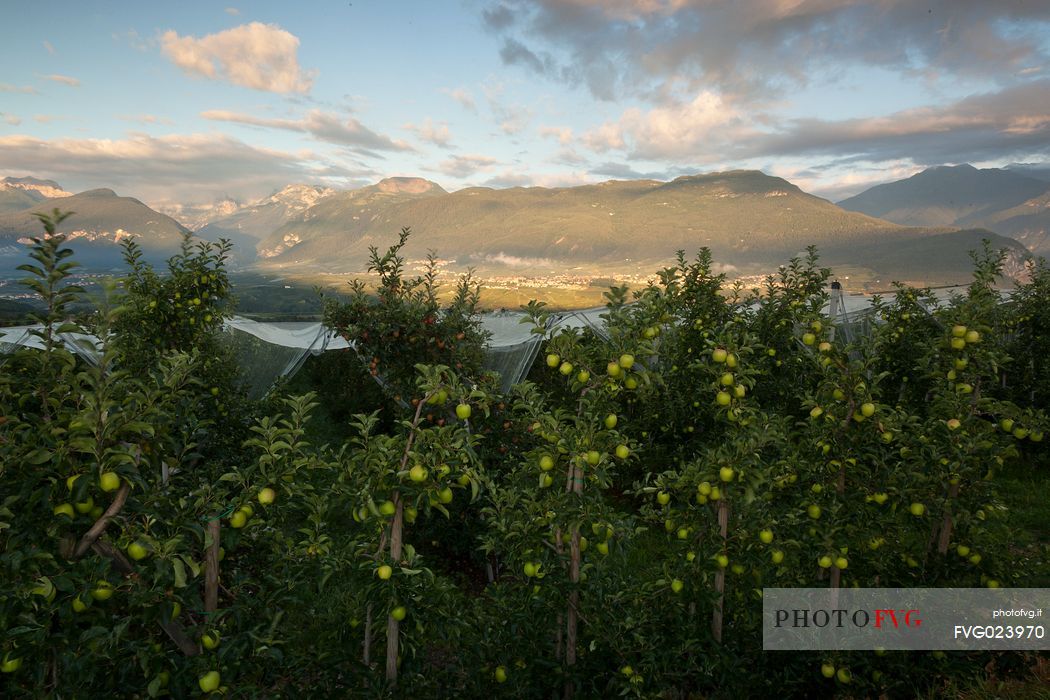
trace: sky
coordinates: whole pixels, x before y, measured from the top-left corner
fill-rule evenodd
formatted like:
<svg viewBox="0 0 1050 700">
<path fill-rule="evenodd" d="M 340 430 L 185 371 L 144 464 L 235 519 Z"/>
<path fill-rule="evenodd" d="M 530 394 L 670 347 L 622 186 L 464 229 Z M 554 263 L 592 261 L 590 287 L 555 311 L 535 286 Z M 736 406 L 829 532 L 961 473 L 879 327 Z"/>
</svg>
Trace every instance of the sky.
<svg viewBox="0 0 1050 700">
<path fill-rule="evenodd" d="M 423 176 L 451 191 L 469 186 L 566 186 L 615 179 L 656 178 L 742 168 L 764 170 L 832 201 L 935 165 L 969 162 L 984 167 L 1050 160 L 1050 0 L 375 0 L 284 2 L 24 2 L 0 29 L 0 175 L 49 177 L 71 192 L 104 186 L 156 206 L 204 204 L 228 197 L 247 202 L 294 182 L 354 188 L 391 176 Z"/>
</svg>

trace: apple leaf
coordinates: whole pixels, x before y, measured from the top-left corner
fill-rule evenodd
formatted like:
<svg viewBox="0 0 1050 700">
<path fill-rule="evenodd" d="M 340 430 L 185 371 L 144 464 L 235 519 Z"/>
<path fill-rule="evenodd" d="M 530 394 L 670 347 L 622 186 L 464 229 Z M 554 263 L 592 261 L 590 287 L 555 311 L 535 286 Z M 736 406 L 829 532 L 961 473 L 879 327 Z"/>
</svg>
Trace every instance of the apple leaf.
<svg viewBox="0 0 1050 700">
<path fill-rule="evenodd" d="M 24 460 L 25 462 L 32 465 L 40 465 L 50 460 L 52 456 L 52 452 L 50 450 L 43 448 L 39 448 L 27 454 Z"/>
<path fill-rule="evenodd" d="M 172 561 L 175 579 L 175 587 L 180 588 L 187 586 L 186 577 L 185 566 L 182 561 L 183 560 L 177 558 Z"/>
</svg>

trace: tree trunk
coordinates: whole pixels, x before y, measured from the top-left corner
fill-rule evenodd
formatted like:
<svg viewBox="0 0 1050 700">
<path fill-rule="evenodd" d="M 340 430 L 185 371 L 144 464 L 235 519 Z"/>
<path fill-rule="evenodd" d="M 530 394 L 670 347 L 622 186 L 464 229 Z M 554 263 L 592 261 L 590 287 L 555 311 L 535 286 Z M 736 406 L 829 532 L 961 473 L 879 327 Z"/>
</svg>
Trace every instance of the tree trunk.
<svg viewBox="0 0 1050 700">
<path fill-rule="evenodd" d="M 722 642 L 725 577 L 725 570 L 721 567 L 715 576 L 715 589 L 718 596 L 714 608 L 712 618 L 712 633 L 716 642 Z M 720 533 L 723 543 L 723 551 L 727 539 L 729 510 L 725 495 L 719 502 L 717 515 Z"/>
<path fill-rule="evenodd" d="M 950 486 L 948 499 L 945 508 L 940 530 L 938 546 L 938 552 L 943 555 L 947 553 L 950 542 L 953 526 L 953 520 L 951 508 L 951 504 L 958 495 L 959 491 L 959 484 L 954 484 Z"/>
<path fill-rule="evenodd" d="M 217 611 L 219 576 L 220 521 L 212 518 L 207 525 L 207 531 L 210 542 L 206 552 L 205 590 L 204 603 L 206 613 Z"/>
<path fill-rule="evenodd" d="M 392 686 L 396 685 L 398 672 L 398 668 L 399 622 L 393 616 L 388 614 L 386 661 L 386 677 Z M 395 505 L 395 512 L 391 528 L 390 543 L 390 554 L 391 560 L 395 565 L 400 561 L 402 550 L 403 503 L 398 492 L 394 492 L 393 500 Z"/>
</svg>

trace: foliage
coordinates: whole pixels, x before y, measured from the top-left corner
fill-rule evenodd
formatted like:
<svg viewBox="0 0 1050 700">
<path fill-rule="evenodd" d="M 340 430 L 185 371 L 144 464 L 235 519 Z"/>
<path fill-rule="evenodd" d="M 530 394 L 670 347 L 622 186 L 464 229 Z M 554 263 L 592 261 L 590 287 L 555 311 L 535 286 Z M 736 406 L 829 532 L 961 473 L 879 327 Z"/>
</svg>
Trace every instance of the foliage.
<svg viewBox="0 0 1050 700">
<path fill-rule="evenodd" d="M 402 251 L 409 233 L 371 264 L 380 281 L 374 297 L 358 284 L 348 302 L 327 301 L 326 321 L 356 346 L 317 367 L 318 392 L 274 396 L 263 407 L 243 400 L 218 327 L 229 303 L 224 247 L 186 245 L 161 277 L 128 246 L 129 277 L 92 321 L 102 342 L 97 366 L 66 350 L 69 311 L 80 292 L 67 281 L 73 264 L 51 217 L 24 268 L 39 299 L 42 351 L 23 351 L 0 359 L 0 610 L 3 695 L 183 697 L 212 686 L 232 696 L 462 696 L 693 697 L 892 696 L 979 684 L 982 668 L 1015 675 L 1033 662 L 1022 654 L 884 655 L 838 652 L 761 656 L 761 588 L 768 586 L 1000 586 L 1043 581 L 1038 542 L 1011 549 L 1011 490 L 999 491 L 1003 472 L 1031 469 L 1049 421 L 1036 398 L 1046 395 L 1042 320 L 1050 298 L 1045 266 L 1004 305 L 992 288 L 1003 257 L 989 249 L 975 256 L 975 280 L 965 294 L 941 306 L 926 291 L 900 287 L 892 300 L 879 300 L 863 334 L 822 315 L 829 276 L 814 250 L 780 268 L 759 294 L 726 285 L 707 250 L 676 260 L 645 290 L 609 289 L 602 329 L 551 329 L 549 309 L 535 301 L 525 309 L 545 347 L 530 378 L 502 397 L 482 367 L 484 337 L 476 316 L 477 285 L 465 277 L 449 309 L 438 305 L 435 257 L 418 277 L 407 277 Z M 821 663 L 845 672 L 826 680 Z M 319 414 L 336 423 L 319 429 Z"/>
</svg>

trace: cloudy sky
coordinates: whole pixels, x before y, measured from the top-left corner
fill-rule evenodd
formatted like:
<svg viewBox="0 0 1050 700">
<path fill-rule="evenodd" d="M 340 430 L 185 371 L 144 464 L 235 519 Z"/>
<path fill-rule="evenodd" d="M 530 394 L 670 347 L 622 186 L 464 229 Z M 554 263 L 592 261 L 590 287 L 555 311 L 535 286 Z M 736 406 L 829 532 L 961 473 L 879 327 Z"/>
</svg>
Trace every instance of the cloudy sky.
<svg viewBox="0 0 1050 700">
<path fill-rule="evenodd" d="M 1050 160 L 1050 0 L 364 0 L 300 3 L 283 1 L 242 3 L 68 2 L 24 3 L 0 33 L 0 175 L 35 175 L 55 179 L 69 191 L 106 186 L 156 205 L 259 197 L 293 181 L 354 188 L 394 174 L 425 176 L 452 190 L 467 186 L 567 185 L 618 178 L 658 177 L 737 168 L 760 168 L 833 200 L 935 164 L 970 162 L 985 166 Z"/>
</svg>

